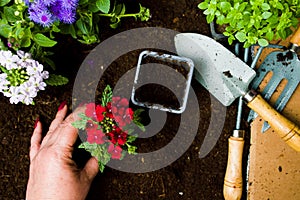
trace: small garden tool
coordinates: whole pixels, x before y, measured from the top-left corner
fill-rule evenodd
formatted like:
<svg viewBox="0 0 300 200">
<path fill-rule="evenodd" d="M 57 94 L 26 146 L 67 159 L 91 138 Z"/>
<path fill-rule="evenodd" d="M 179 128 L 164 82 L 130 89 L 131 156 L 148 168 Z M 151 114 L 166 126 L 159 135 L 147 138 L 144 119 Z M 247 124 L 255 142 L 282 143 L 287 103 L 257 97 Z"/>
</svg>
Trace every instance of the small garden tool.
<svg viewBox="0 0 300 200">
<path fill-rule="evenodd" d="M 242 162 L 244 143 L 245 130 L 241 129 L 241 123 L 243 107 L 243 99 L 244 98 L 240 97 L 238 102 L 238 106 L 235 131 L 233 129 L 233 133 L 228 140 L 228 157 L 226 171 L 224 181 L 223 189 L 223 193 L 225 200 L 237 200 L 241 199 L 243 190 Z M 227 37 L 222 34 L 216 34 L 214 27 L 214 23 L 210 23 L 210 25 L 212 36 L 215 40 L 219 41 L 223 39 L 227 39 Z M 241 57 L 240 43 L 236 43 L 234 46 L 234 51 L 235 55 Z M 249 60 L 249 47 L 244 49 L 243 59 L 246 64 Z M 231 181 L 234 180 L 234 182 Z"/>
<path fill-rule="evenodd" d="M 197 80 L 215 96 L 223 105 L 228 106 L 238 97 L 243 98 L 247 105 L 249 107 L 255 111 L 264 119 L 269 122 L 283 140 L 290 146 L 297 151 L 300 151 L 300 130 L 298 126 L 282 116 L 274 109 L 258 94 L 253 90 L 248 89 L 249 85 L 256 75 L 256 72 L 219 43 L 212 39 L 203 35 L 191 33 L 183 33 L 175 36 L 175 44 L 178 55 L 184 56 L 190 58 L 194 61 L 195 69 L 195 79 Z M 243 139 L 241 140 L 231 140 L 229 151 L 229 162 L 232 167 L 228 172 L 225 178 L 225 184 L 227 185 L 225 193 L 229 194 L 230 197 L 240 198 L 242 181 L 241 178 L 241 171 L 236 169 L 240 169 L 243 143 Z M 243 137 L 235 137 L 239 139 Z"/>
<path fill-rule="evenodd" d="M 300 28 L 299 28 L 292 37 L 290 41 L 291 43 L 291 48 L 285 51 L 275 51 L 270 53 L 263 62 L 257 71 L 257 75 L 251 84 L 253 89 L 257 90 L 260 84 L 265 77 L 269 72 L 272 72 L 272 76 L 268 84 L 261 93 L 265 100 L 269 100 L 282 80 L 285 79 L 287 80 L 287 84 L 285 85 L 284 89 L 276 100 L 274 107 L 278 112 L 281 112 L 289 100 L 299 83 L 300 79 L 300 62 L 295 52 L 295 48 L 300 45 Z M 252 110 L 249 114 L 248 121 L 253 120 L 257 115 Z M 265 121 L 261 131 L 264 132 L 271 126 Z M 270 45 L 269 47 L 280 48 L 284 47 L 276 45 Z M 260 53 L 264 47 L 261 47 Z"/>
</svg>

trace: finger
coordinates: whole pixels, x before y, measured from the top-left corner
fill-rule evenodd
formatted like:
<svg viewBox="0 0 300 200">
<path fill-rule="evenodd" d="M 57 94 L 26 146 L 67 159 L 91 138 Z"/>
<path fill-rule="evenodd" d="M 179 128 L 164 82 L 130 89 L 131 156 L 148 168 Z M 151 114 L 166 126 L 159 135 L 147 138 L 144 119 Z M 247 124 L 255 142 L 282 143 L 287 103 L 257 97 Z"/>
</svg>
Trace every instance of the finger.
<svg viewBox="0 0 300 200">
<path fill-rule="evenodd" d="M 98 166 L 98 162 L 96 158 L 95 157 L 91 157 L 87 162 L 84 168 L 83 167 L 82 173 L 84 174 L 85 178 L 87 178 L 90 182 L 94 179 L 97 174 L 99 170 Z"/>
<path fill-rule="evenodd" d="M 61 123 L 59 127 L 60 127 L 58 139 L 60 145 L 70 147 L 72 147 L 76 141 L 76 140 L 78 136 L 78 130 L 71 124 L 74 122 L 80 119 L 78 115 L 78 114 L 83 112 L 84 111 L 84 107 L 79 107 L 72 113 Z"/>
<path fill-rule="evenodd" d="M 42 125 L 40 121 L 37 121 L 36 124 L 36 126 L 34 130 L 31 138 L 30 151 L 29 155 L 30 159 L 30 161 L 32 161 L 34 157 L 35 157 L 39 150 L 41 145 L 42 135 Z"/>
<path fill-rule="evenodd" d="M 55 117 L 55 118 L 50 125 L 49 130 L 48 132 L 50 133 L 54 132 L 55 129 L 61 124 L 65 117 L 67 113 L 67 105 L 63 105 L 60 110 L 59 109 Z"/>
</svg>

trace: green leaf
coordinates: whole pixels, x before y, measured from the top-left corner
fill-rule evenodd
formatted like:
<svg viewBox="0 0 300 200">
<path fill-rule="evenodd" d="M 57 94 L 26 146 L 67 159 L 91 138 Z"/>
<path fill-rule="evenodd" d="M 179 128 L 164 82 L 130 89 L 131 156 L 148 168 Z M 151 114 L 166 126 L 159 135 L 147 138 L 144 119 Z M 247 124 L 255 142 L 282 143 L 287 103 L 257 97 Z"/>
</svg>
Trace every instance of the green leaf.
<svg viewBox="0 0 300 200">
<path fill-rule="evenodd" d="M 49 58 L 45 57 L 43 57 L 42 60 L 44 62 L 48 65 L 54 70 L 56 70 L 56 66 L 54 62 L 54 61 Z M 50 76 L 52 76 L 51 74 Z"/>
<path fill-rule="evenodd" d="M 43 47 L 53 47 L 57 42 L 53 40 L 52 40 L 46 36 L 40 33 L 38 33 L 33 36 L 33 40 L 39 45 Z"/>
<path fill-rule="evenodd" d="M 11 26 L 10 26 L 7 24 L 3 24 L 1 25 L 0 26 L 0 35 L 6 38 L 8 38 L 10 33 L 12 32 L 12 30 Z"/>
<path fill-rule="evenodd" d="M 58 26 L 54 25 L 52 25 L 52 31 L 55 32 L 60 32 L 60 28 L 59 30 Z"/>
<path fill-rule="evenodd" d="M 214 15 L 207 15 L 206 17 L 207 23 L 211 23 L 214 19 Z"/>
<path fill-rule="evenodd" d="M 237 32 L 235 35 L 236 38 L 241 42 L 245 42 L 246 40 L 246 34 L 243 32 Z"/>
<path fill-rule="evenodd" d="M 198 3 L 198 8 L 203 10 L 208 8 L 208 3 L 207 2 L 203 2 L 199 4 Z"/>
<path fill-rule="evenodd" d="M 101 104 L 102 106 L 106 106 L 108 102 L 111 102 L 112 100 L 112 90 L 110 86 L 108 85 L 107 85 L 104 90 L 102 94 Z"/>
<path fill-rule="evenodd" d="M 269 41 L 273 40 L 274 36 L 274 35 L 273 31 L 268 31 L 266 34 L 266 39 L 270 40 Z"/>
<path fill-rule="evenodd" d="M 97 8 L 102 12 L 107 14 L 109 12 L 110 8 L 110 0 L 97 0 L 96 3 Z"/>
<path fill-rule="evenodd" d="M 263 12 L 262 17 L 264 18 L 262 19 L 267 19 L 272 16 L 272 13 L 270 12 Z"/>
<path fill-rule="evenodd" d="M 269 43 L 268 42 L 266 39 L 258 39 L 258 44 L 261 46 L 268 46 Z"/>
<path fill-rule="evenodd" d="M 69 80 L 67 80 L 69 79 L 63 76 L 54 74 L 50 74 L 48 79 L 45 80 L 45 82 L 47 85 L 54 86 L 58 86 L 67 84 Z"/>
<path fill-rule="evenodd" d="M 137 147 L 136 146 L 128 145 L 127 144 L 128 148 L 128 151 L 127 149 L 128 153 L 129 154 L 136 154 L 136 151 Z"/>
<path fill-rule="evenodd" d="M 4 7 L 4 15 L 6 19 L 10 22 L 15 22 L 21 19 L 20 17 L 15 15 L 15 9 L 11 7 Z"/>
<path fill-rule="evenodd" d="M 87 35 L 89 32 L 86 24 L 81 17 L 80 19 L 76 21 L 76 25 L 78 29 L 83 33 L 81 34 Z"/>
<path fill-rule="evenodd" d="M 270 10 L 270 7 L 268 3 L 262 3 L 261 8 L 263 9 L 261 10 L 267 11 L 265 10 Z"/>
<path fill-rule="evenodd" d="M 125 4 L 118 4 L 115 6 L 115 10 L 114 8 L 113 13 L 115 13 L 117 15 L 124 15 L 126 11 L 126 7 Z M 143 11 L 145 10 L 142 10 L 140 7 L 140 12 Z"/>
<path fill-rule="evenodd" d="M 79 113 L 78 116 L 80 119 L 81 120 L 78 120 L 72 123 L 72 126 L 81 130 L 85 130 L 86 128 L 86 124 L 88 120 L 91 120 L 84 114 L 86 113 Z"/>
<path fill-rule="evenodd" d="M 25 47 L 25 48 L 30 46 L 31 44 L 31 38 L 29 37 L 23 37 L 21 40 L 21 45 L 20 43 L 21 47 Z"/>
<path fill-rule="evenodd" d="M 224 12 L 228 10 L 230 10 L 231 6 L 232 5 L 228 2 L 221 2 L 220 5 L 222 11 Z"/>
<path fill-rule="evenodd" d="M 11 1 L 9 0 L 0 0 L 0 7 L 2 7 L 9 3 Z"/>
</svg>

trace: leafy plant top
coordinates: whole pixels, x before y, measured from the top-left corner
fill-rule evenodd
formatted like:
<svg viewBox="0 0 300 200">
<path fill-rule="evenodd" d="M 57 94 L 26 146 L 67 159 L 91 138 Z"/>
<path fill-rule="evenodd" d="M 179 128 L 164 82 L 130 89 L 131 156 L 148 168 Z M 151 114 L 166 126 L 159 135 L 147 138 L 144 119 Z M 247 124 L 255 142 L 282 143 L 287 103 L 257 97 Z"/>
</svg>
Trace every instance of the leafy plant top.
<svg viewBox="0 0 300 200">
<path fill-rule="evenodd" d="M 300 4 L 299 0 L 252 0 L 248 1 L 236 0 L 205 0 L 197 6 L 203 10 L 206 17 L 207 22 L 211 23 L 214 19 L 218 25 L 227 25 L 226 30 L 223 34 L 228 37 L 228 41 L 230 44 L 236 39 L 240 42 L 244 43 L 245 48 L 257 43 L 262 46 L 267 46 L 272 39 L 286 39 L 292 32 L 291 27 L 297 27 L 298 23 L 298 19 L 300 16 Z"/>
</svg>

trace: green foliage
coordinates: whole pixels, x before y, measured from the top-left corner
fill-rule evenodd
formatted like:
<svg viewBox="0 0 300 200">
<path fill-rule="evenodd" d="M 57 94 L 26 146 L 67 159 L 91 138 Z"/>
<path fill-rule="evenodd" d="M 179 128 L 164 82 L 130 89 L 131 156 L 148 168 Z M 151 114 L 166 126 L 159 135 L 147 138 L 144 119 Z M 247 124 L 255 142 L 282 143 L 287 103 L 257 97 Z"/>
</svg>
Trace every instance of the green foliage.
<svg viewBox="0 0 300 200">
<path fill-rule="evenodd" d="M 102 94 L 101 103 L 102 106 L 106 106 L 108 102 L 111 102 L 112 100 L 112 90 L 110 86 L 108 85 L 107 85 L 104 90 Z"/>
<path fill-rule="evenodd" d="M 110 161 L 111 155 L 108 153 L 107 148 L 108 144 L 99 145 L 95 143 L 91 144 L 88 142 L 84 142 L 79 145 L 79 148 L 83 148 L 87 151 L 91 153 L 91 157 L 92 156 L 96 157 L 98 161 L 99 169 L 102 173 L 103 172 L 105 168 L 105 165 Z"/>
<path fill-rule="evenodd" d="M 140 6 L 140 12 L 133 14 L 129 14 L 125 13 L 125 5 L 116 3 L 111 4 L 111 0 L 79 0 L 79 4 L 76 11 L 76 22 L 73 24 L 64 24 L 58 21 L 57 21 L 49 27 L 43 27 L 30 21 L 28 14 L 28 8 L 22 0 L 0 0 L 0 49 L 5 50 L 12 48 L 13 50 L 17 50 L 21 49 L 32 54 L 33 58 L 41 62 L 41 63 L 50 65 L 53 69 L 55 68 L 54 63 L 47 57 L 52 54 L 52 53 L 47 50 L 57 44 L 55 36 L 59 33 L 68 35 L 80 42 L 86 44 L 91 44 L 100 42 L 99 38 L 101 29 L 103 29 L 100 22 L 100 17 L 107 17 L 111 18 L 111 27 L 116 28 L 123 17 L 132 17 L 144 21 L 149 19 L 150 17 L 149 9 Z"/>
<path fill-rule="evenodd" d="M 54 74 L 50 74 L 48 79 L 45 79 L 45 83 L 48 85 L 53 86 L 59 86 L 67 84 L 69 80 L 67 80 L 69 79 L 63 76 Z"/>
<path fill-rule="evenodd" d="M 91 44 L 95 43 L 100 42 L 99 37 L 101 28 L 100 21 L 100 17 L 109 17 L 111 22 L 110 27 L 113 28 L 117 28 L 121 21 L 121 18 L 132 17 L 136 19 L 140 19 L 141 21 L 145 21 L 149 20 L 150 16 L 150 10 L 140 5 L 140 9 L 138 13 L 126 13 L 126 9 L 125 4 L 119 4 L 115 2 L 112 6 L 110 0 L 80 0 L 77 9 L 78 18 L 75 24 L 69 25 L 60 25 L 61 33 L 71 35 L 75 39 L 82 43 L 87 44 Z"/>
<path fill-rule="evenodd" d="M 267 46 L 269 42 L 274 39 L 284 39 L 292 33 L 291 27 L 297 27 L 298 23 L 298 19 L 300 16 L 300 0 L 252 0 L 248 1 L 236 0 L 205 0 L 197 6 L 199 9 L 204 10 L 208 24 L 214 20 L 215 20 L 218 25 L 227 25 L 226 30 L 223 34 L 228 37 L 228 41 L 230 44 L 236 39 L 240 42 L 244 43 L 245 48 L 257 43 L 262 46 Z"/>
</svg>

